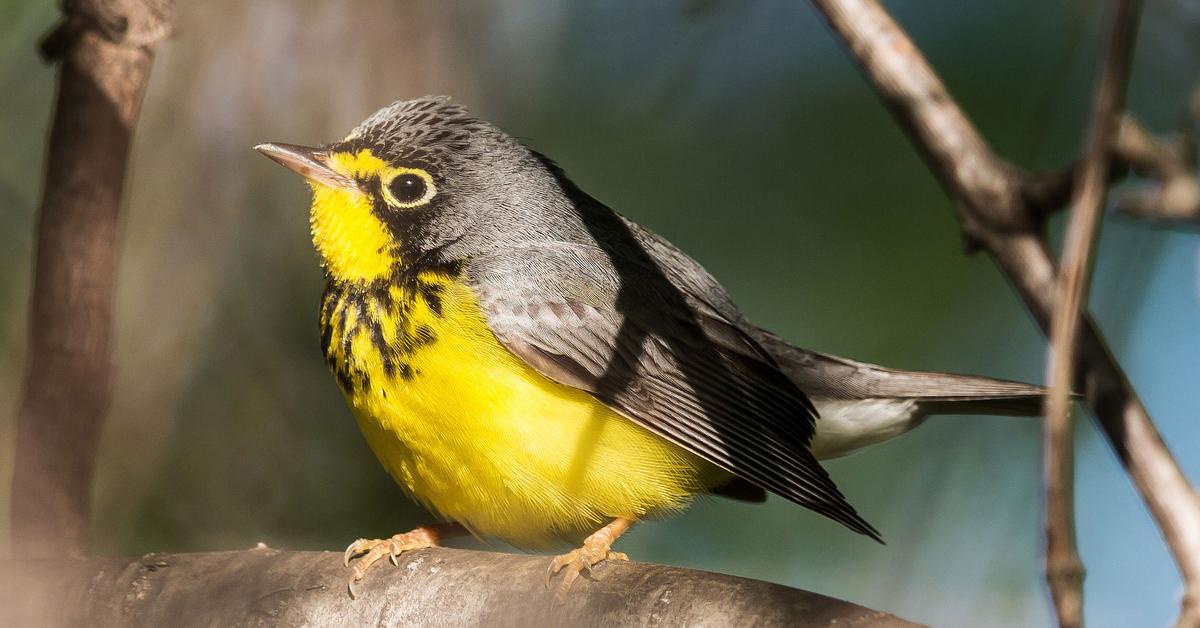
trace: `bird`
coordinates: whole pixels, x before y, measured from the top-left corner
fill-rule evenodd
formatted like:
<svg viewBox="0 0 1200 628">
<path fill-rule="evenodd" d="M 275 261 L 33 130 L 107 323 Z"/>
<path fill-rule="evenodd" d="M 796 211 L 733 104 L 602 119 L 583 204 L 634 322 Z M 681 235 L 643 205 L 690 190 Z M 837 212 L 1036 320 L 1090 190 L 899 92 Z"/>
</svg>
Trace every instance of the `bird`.
<svg viewBox="0 0 1200 628">
<path fill-rule="evenodd" d="M 315 147 L 281 143 L 259 144 L 256 150 L 303 177 L 311 188 L 310 233 L 327 281 L 319 306 L 319 346 L 371 450 L 398 484 L 441 520 L 385 539 L 357 539 L 344 552 L 350 594 L 378 561 L 464 534 L 500 539 L 522 549 L 571 544 L 575 548 L 550 560 L 546 579 L 561 577 L 560 594 L 605 561 L 627 560 L 612 544 L 638 521 L 678 514 L 701 494 L 761 503 L 771 492 L 882 543 L 882 536 L 848 501 L 819 463 L 910 431 L 933 413 L 1038 415 L 1045 391 L 1039 386 L 985 377 L 898 370 L 802 349 L 748 321 L 716 278 L 670 242 L 583 192 L 557 163 L 444 96 L 394 102 L 371 115 L 342 140 Z"/>
</svg>

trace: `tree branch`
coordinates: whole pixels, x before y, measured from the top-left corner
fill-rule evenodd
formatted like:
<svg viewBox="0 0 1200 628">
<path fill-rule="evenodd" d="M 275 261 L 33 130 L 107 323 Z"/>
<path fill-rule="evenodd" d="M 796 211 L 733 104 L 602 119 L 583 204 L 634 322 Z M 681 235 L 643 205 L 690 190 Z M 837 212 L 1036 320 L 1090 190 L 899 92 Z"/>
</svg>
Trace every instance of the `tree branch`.
<svg viewBox="0 0 1200 628">
<path fill-rule="evenodd" d="M 152 554 L 141 557 L 99 558 L 83 561 L 27 561 L 0 563 L 0 624 L 14 626 L 93 626 L 104 627 L 193 625 L 538 625 L 791 626 L 916 626 L 893 616 L 822 595 L 750 579 L 641 563 L 612 562 L 598 568 L 594 580 L 581 579 L 564 599 L 556 603 L 553 587 L 546 587 L 547 557 L 479 552 L 439 548 L 402 554 L 395 568 L 385 563 L 362 581 L 358 599 L 350 599 L 345 588 L 347 573 L 337 552 L 289 552 L 262 548 L 248 551 L 187 554 Z"/>
<path fill-rule="evenodd" d="M 1196 144 L 1188 137 L 1155 138 L 1134 118 L 1127 114 L 1122 116 L 1111 146 L 1107 179 L 1110 184 L 1118 182 L 1131 170 L 1138 176 L 1156 181 L 1156 185 L 1145 185 L 1120 195 L 1114 207 L 1116 213 L 1127 217 L 1166 223 L 1200 225 L 1200 181 L 1196 176 Z M 1047 216 L 1063 208 L 1071 199 L 1081 162 L 1059 170 L 1026 175 L 1023 185 L 1024 200 L 1036 215 Z"/>
<path fill-rule="evenodd" d="M 17 423 L 17 441 L 12 497 L 13 552 L 26 555 L 57 556 L 85 551 L 92 471 L 101 425 L 109 404 L 112 379 L 110 349 L 111 307 L 116 254 L 117 219 L 130 143 L 152 63 L 154 43 L 165 32 L 164 2 L 145 3 L 132 0 L 80 1 L 65 3 L 65 20 L 44 40 L 43 51 L 53 60 L 61 59 L 56 108 L 51 129 L 42 203 L 39 209 L 31 305 L 29 358 Z"/>
<path fill-rule="evenodd" d="M 1045 332 L 1054 307 L 1055 269 L 1039 228 L 1040 218 L 1026 202 L 1024 184 L 1027 177 L 1019 169 L 995 157 L 906 34 L 875 0 L 812 0 L 849 48 L 873 86 L 909 132 L 952 200 L 968 243 L 985 248 L 998 263 Z M 1166 447 L 1147 412 L 1089 317 L 1085 315 L 1079 336 L 1079 358 L 1073 379 L 1143 498 L 1173 554 L 1186 586 L 1180 623 L 1200 624 L 1200 500 Z"/>
<path fill-rule="evenodd" d="M 1126 116 L 1122 120 L 1113 151 L 1131 167 L 1137 175 L 1155 180 L 1157 185 L 1144 186 L 1122 195 L 1116 203 L 1116 211 L 1126 216 L 1160 222 L 1187 223 L 1200 226 L 1200 182 L 1196 175 L 1196 147 L 1194 142 L 1182 137 L 1163 140 L 1154 137 L 1132 117 Z"/>
<path fill-rule="evenodd" d="M 1084 570 L 1076 547 L 1074 508 L 1074 426 L 1071 414 L 1072 375 L 1075 371 L 1076 339 L 1084 305 L 1087 301 L 1094 259 L 1093 252 L 1100 230 L 1100 218 L 1108 188 L 1107 177 L 1111 143 L 1119 125 L 1141 5 L 1139 0 L 1113 0 L 1109 44 L 1094 100 L 1092 125 L 1082 165 L 1078 170 L 1072 209 L 1064 238 L 1064 244 L 1047 360 L 1047 378 L 1050 391 L 1046 401 L 1043 448 L 1045 483 L 1046 577 L 1057 612 L 1059 626 L 1082 627 Z"/>
</svg>

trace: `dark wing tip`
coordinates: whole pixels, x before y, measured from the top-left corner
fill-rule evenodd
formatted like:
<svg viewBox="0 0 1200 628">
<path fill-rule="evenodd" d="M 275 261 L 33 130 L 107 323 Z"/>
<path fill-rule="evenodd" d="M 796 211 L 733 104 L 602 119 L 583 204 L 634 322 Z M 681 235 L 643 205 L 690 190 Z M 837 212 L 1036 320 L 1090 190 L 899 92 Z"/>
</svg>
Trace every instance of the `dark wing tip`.
<svg viewBox="0 0 1200 628">
<path fill-rule="evenodd" d="M 862 517 L 857 512 L 849 503 L 843 501 L 837 505 L 837 509 L 835 513 L 821 513 L 827 515 L 846 526 L 852 530 L 870 538 L 882 545 L 886 545 L 879 531 Z"/>
</svg>

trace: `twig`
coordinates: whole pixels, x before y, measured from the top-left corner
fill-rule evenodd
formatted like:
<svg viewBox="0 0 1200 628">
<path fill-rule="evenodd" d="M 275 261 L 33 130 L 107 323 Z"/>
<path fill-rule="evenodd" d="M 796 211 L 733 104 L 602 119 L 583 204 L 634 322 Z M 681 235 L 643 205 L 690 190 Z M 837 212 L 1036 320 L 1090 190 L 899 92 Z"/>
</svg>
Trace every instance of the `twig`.
<svg viewBox="0 0 1200 628">
<path fill-rule="evenodd" d="M 1092 126 L 1082 165 L 1078 170 L 1071 212 L 1065 235 L 1047 359 L 1047 377 L 1051 391 L 1047 398 L 1043 448 L 1045 483 L 1046 578 L 1057 613 L 1059 626 L 1075 628 L 1083 624 L 1083 565 L 1079 558 L 1075 537 L 1074 498 L 1074 425 L 1070 410 L 1077 334 L 1083 307 L 1088 297 L 1094 258 L 1092 252 L 1099 234 L 1101 214 L 1108 188 L 1107 175 L 1111 144 L 1119 123 L 1141 5 L 1139 0 L 1113 0 L 1107 58 L 1095 94 Z"/>
<path fill-rule="evenodd" d="M 394 567 L 383 560 L 361 584 L 358 599 L 350 599 L 345 588 L 347 572 L 338 553 L 264 550 L 186 554 L 152 554 L 141 557 L 98 558 L 76 562 L 56 560 L 0 562 L 0 626 L 93 626 L 102 627 L 201 625 L 245 626 L 406 625 L 451 626 L 745 626 L 851 626 L 916 627 L 907 621 L 844 601 L 780 585 L 726 575 L 640 563 L 611 562 L 598 567 L 593 579 L 580 579 L 569 594 L 556 602 L 553 588 L 545 586 L 548 557 L 478 552 L 439 548 L 402 554 Z"/>
<path fill-rule="evenodd" d="M 92 469 L 101 426 L 111 395 L 110 327 L 118 210 L 133 127 L 138 115 L 152 61 L 154 37 L 163 31 L 164 2 L 140 3 L 132 0 L 80 1 L 65 3 L 66 18 L 45 41 L 51 45 L 43 50 L 61 60 L 56 107 L 50 136 L 46 176 L 38 221 L 31 308 L 29 359 L 17 424 L 17 441 L 12 497 L 13 551 L 19 555 L 58 556 L 85 551 Z M 94 24 L 96 15 L 112 16 L 121 31 L 116 35 L 102 33 Z"/>
<path fill-rule="evenodd" d="M 998 263 L 1045 332 L 1054 306 L 1055 268 L 1039 230 L 1041 219 L 1027 204 L 1022 186 L 1025 178 L 1019 169 L 996 158 L 907 36 L 876 0 L 812 0 L 845 42 L 878 93 L 895 112 L 950 195 L 967 242 L 985 248 Z M 1089 317 L 1084 317 L 1078 340 L 1079 354 L 1074 380 L 1081 384 L 1087 405 L 1100 424 L 1164 536 L 1183 577 L 1185 588 L 1180 624 L 1200 625 L 1200 499 L 1167 449 L 1146 410 Z"/>
<path fill-rule="evenodd" d="M 1189 223 L 1200 226 L 1200 183 L 1195 172 L 1196 146 L 1193 142 L 1181 137 L 1164 140 L 1153 137 L 1141 124 L 1127 115 L 1122 121 L 1115 142 L 1114 152 L 1139 175 L 1156 181 L 1157 185 L 1143 187 L 1122 195 L 1116 203 L 1116 211 L 1126 216 L 1160 222 Z"/>
<path fill-rule="evenodd" d="M 1122 216 L 1163 223 L 1200 225 L 1200 182 L 1196 173 L 1196 144 L 1188 137 L 1155 138 L 1132 116 L 1124 115 L 1112 141 L 1107 179 L 1110 184 L 1118 182 L 1131 170 L 1137 175 L 1154 181 L 1155 185 L 1145 185 L 1119 195 L 1113 211 Z M 1081 162 L 1059 170 L 1025 174 L 1022 186 L 1025 202 L 1034 214 L 1043 217 L 1062 209 L 1071 199 Z"/>
<path fill-rule="evenodd" d="M 1082 162 L 1076 162 L 1057 170 L 1029 173 L 1024 173 L 1020 186 L 1024 203 L 1032 214 L 1042 220 L 1063 209 L 1072 201 L 1078 174 L 1082 166 Z M 1109 185 L 1121 182 L 1129 173 L 1129 167 L 1126 161 L 1121 157 L 1118 146 L 1114 146 L 1107 161 L 1109 167 L 1106 178 Z"/>
</svg>

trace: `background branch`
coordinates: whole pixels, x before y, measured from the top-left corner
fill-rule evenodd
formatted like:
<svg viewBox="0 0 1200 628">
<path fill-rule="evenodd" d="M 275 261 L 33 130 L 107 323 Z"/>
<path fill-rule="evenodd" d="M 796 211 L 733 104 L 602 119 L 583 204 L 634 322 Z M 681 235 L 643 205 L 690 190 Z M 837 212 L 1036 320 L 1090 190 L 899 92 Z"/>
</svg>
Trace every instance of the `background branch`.
<svg viewBox="0 0 1200 628">
<path fill-rule="evenodd" d="M 1200 226 L 1200 182 L 1196 175 L 1196 146 L 1190 137 L 1182 136 L 1167 139 L 1155 138 L 1136 120 L 1126 115 L 1122 120 L 1114 145 L 1114 153 L 1138 175 L 1155 181 L 1157 185 L 1145 185 L 1121 195 L 1116 202 L 1116 211 L 1126 216 L 1160 222 L 1189 223 Z"/>
<path fill-rule="evenodd" d="M 968 244 L 985 248 L 999 264 L 1045 332 L 1054 306 L 1055 268 L 1040 232 L 1040 216 L 1027 203 L 1024 186 L 1027 177 L 1015 167 L 996 157 L 951 97 L 945 87 L 905 33 L 875 0 L 813 0 L 863 69 L 870 82 L 910 134 L 950 196 Z M 1181 572 L 1185 585 L 1180 624 L 1200 625 L 1200 499 L 1166 447 L 1147 412 L 1090 318 L 1084 315 L 1079 340 L 1079 358 L 1073 380 L 1137 488 L 1164 537 Z"/>
<path fill-rule="evenodd" d="M 1200 225 L 1200 182 L 1196 174 L 1196 145 L 1190 134 L 1164 138 L 1153 137 L 1133 116 L 1126 114 L 1121 116 L 1117 131 L 1111 140 L 1107 179 L 1110 184 L 1120 181 L 1130 171 L 1139 176 L 1152 180 L 1154 184 L 1141 185 L 1120 195 L 1114 208 L 1117 213 L 1128 217 L 1167 223 L 1190 223 Z M 1047 216 L 1065 207 L 1071 199 L 1082 161 L 1060 170 L 1026 174 L 1022 185 L 1024 200 L 1035 215 Z"/>
<path fill-rule="evenodd" d="M 30 322 L 29 358 L 17 423 L 17 440 L 12 499 L 13 552 L 26 555 L 53 556 L 86 551 L 92 471 L 101 427 L 111 396 L 112 376 L 110 343 L 118 213 L 133 128 L 139 112 L 153 57 L 154 44 L 166 31 L 165 4 L 127 1 L 86 2 L 67 2 L 65 19 L 43 42 L 43 52 L 52 60 L 61 59 L 57 99 L 50 137 L 42 201 L 38 216 Z"/>
<path fill-rule="evenodd" d="M 1066 230 L 1047 360 L 1047 378 L 1050 391 L 1046 401 L 1043 448 L 1045 483 L 1046 576 L 1060 626 L 1077 627 L 1083 624 L 1083 568 L 1076 545 L 1074 507 L 1074 426 L 1071 414 L 1072 376 L 1075 370 L 1076 339 L 1084 305 L 1087 301 L 1094 262 L 1093 252 L 1100 230 L 1100 219 L 1108 189 L 1107 176 L 1111 144 L 1120 121 L 1141 6 L 1139 0 L 1114 0 L 1111 6 L 1110 31 L 1107 53 L 1094 98 L 1092 125 L 1082 165 L 1078 170 L 1072 209 Z"/>
<path fill-rule="evenodd" d="M 338 552 L 288 552 L 263 548 L 245 551 L 186 554 L 154 554 L 133 558 L 98 558 L 85 561 L 28 561 L 0 563 L 0 624 L 14 626 L 166 626 L 197 622 L 207 625 L 385 625 L 590 626 L 651 625 L 674 626 L 858 626 L 909 627 L 915 624 L 840 600 L 784 586 L 731 576 L 641 563 L 611 562 L 597 569 L 596 580 L 581 580 L 561 602 L 555 602 L 554 589 L 545 586 L 548 557 L 436 548 L 405 553 L 394 567 L 379 568 L 360 584 L 358 599 L 352 600 L 345 589 L 347 574 Z"/>
</svg>

